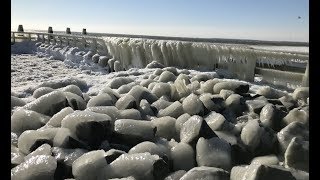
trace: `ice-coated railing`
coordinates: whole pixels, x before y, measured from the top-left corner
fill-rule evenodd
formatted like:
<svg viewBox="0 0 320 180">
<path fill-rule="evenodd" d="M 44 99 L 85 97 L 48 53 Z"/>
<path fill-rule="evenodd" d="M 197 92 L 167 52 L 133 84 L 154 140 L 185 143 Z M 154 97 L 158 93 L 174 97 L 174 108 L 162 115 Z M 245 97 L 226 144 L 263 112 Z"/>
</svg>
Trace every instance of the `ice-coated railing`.
<svg viewBox="0 0 320 180">
<path fill-rule="evenodd" d="M 111 37 L 100 37 L 85 35 L 61 34 L 34 32 L 11 32 L 11 39 L 12 43 L 22 39 L 40 41 L 46 43 L 75 46 L 84 49 L 88 49 L 102 55 L 109 55 L 120 61 L 123 67 L 127 69 L 132 67 L 143 68 L 149 63 L 154 60 L 159 62 L 167 66 L 176 66 L 182 68 L 193 68 L 197 67 L 212 70 L 216 68 L 221 68 L 226 69 L 235 74 L 240 79 L 248 81 L 253 81 L 256 73 L 274 78 L 281 77 L 285 73 L 289 78 L 291 72 L 284 69 L 286 72 L 275 70 L 279 66 L 290 66 L 294 60 L 303 61 L 309 61 L 309 56 L 305 53 L 282 52 L 252 49 L 247 46 L 223 44 L 219 43 L 191 42 L 186 41 L 166 40 L 139 38 Z M 293 79 L 298 80 L 304 85 L 308 84 L 305 79 L 308 79 L 308 65 L 304 74 L 300 73 L 292 72 Z M 263 67 L 263 70 L 259 70 L 263 64 L 268 65 L 268 67 Z"/>
</svg>

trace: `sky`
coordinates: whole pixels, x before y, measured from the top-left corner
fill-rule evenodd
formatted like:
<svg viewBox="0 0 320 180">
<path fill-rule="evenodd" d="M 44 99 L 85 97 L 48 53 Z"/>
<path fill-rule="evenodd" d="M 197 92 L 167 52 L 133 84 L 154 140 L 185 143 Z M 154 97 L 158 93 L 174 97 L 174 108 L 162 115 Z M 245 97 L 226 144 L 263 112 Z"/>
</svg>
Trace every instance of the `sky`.
<svg viewBox="0 0 320 180">
<path fill-rule="evenodd" d="M 22 24 L 25 30 L 47 30 L 49 26 L 53 26 L 53 31 L 65 31 L 67 26 L 73 31 L 81 32 L 84 27 L 88 33 L 93 32 L 127 34 L 151 35 L 168 36 L 214 38 L 251 39 L 259 40 L 290 41 L 309 42 L 309 0 L 11 0 L 11 27 L 12 31 L 16 31 L 19 24 Z"/>
</svg>

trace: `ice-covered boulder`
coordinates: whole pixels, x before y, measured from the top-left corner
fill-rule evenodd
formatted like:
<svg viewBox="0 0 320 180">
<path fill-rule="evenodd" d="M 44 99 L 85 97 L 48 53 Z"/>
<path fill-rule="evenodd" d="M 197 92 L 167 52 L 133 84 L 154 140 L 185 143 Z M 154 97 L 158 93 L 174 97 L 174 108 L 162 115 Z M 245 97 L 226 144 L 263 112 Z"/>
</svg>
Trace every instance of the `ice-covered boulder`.
<svg viewBox="0 0 320 180">
<path fill-rule="evenodd" d="M 142 86 L 138 85 L 134 86 L 128 93 L 128 94 L 133 96 L 136 100 L 137 103 L 141 103 L 139 102 L 143 99 L 145 99 L 151 104 L 157 100 L 158 100 L 157 96 L 153 94 L 146 88 Z"/>
<path fill-rule="evenodd" d="M 83 95 L 81 89 L 77 86 L 73 84 L 67 86 L 63 88 L 62 87 L 62 91 L 67 92 L 69 92 L 77 95 L 81 97 L 83 97 Z"/>
<path fill-rule="evenodd" d="M 176 119 L 175 125 L 177 138 L 175 138 L 179 140 L 180 138 L 180 132 L 183 125 L 191 116 L 187 113 L 185 113 L 181 115 Z"/>
<path fill-rule="evenodd" d="M 214 93 L 213 90 L 214 85 L 218 83 L 219 82 L 221 81 L 217 78 L 214 79 L 210 79 L 206 81 L 202 84 L 201 85 L 201 89 L 202 93 L 209 93 L 213 94 Z"/>
<path fill-rule="evenodd" d="M 264 106 L 268 103 L 267 102 L 262 100 L 246 100 L 245 102 L 249 111 L 259 114 Z"/>
<path fill-rule="evenodd" d="M 13 96 L 11 96 L 11 109 L 14 107 L 19 106 L 23 106 L 27 103 L 25 101 L 17 97 Z"/>
<path fill-rule="evenodd" d="M 127 119 L 119 119 L 115 121 L 114 132 L 115 130 L 115 132 L 112 138 L 112 140 L 117 142 L 131 145 L 135 145 L 144 141 L 151 141 L 155 138 L 156 128 L 153 124 L 152 122 L 148 121 L 139 120 Z"/>
<path fill-rule="evenodd" d="M 283 122 L 287 125 L 293 122 L 299 122 L 306 125 L 307 126 L 309 126 L 309 106 L 304 106 L 306 107 L 301 107 L 295 108 L 290 111 L 289 112 L 283 119 Z"/>
<path fill-rule="evenodd" d="M 195 156 L 195 152 L 194 150 L 189 144 L 181 142 L 182 143 L 179 143 L 172 148 L 171 149 L 171 154 L 173 170 L 175 171 L 178 170 L 183 170 L 187 171 L 191 169 L 196 166 Z"/>
<path fill-rule="evenodd" d="M 191 115 L 195 115 L 203 113 L 204 109 L 203 107 L 203 103 L 201 101 L 198 96 L 193 93 L 192 93 L 184 99 L 182 105 L 184 112 L 189 114 Z"/>
<path fill-rule="evenodd" d="M 78 138 L 78 139 L 88 143 L 88 145 L 92 146 L 93 147 L 99 146 L 102 140 L 106 139 L 111 133 L 112 129 L 111 124 L 111 117 L 105 114 L 102 114 L 89 111 L 76 111 L 64 117 L 61 123 L 61 127 L 68 128 L 71 132 L 71 134 Z"/>
<path fill-rule="evenodd" d="M 175 102 L 171 104 L 167 107 L 166 108 L 159 111 L 157 116 L 160 117 L 169 116 L 175 118 L 177 118 L 184 113 L 183 107 L 181 103 L 179 101 L 175 101 Z"/>
<path fill-rule="evenodd" d="M 219 94 L 225 101 L 230 95 L 234 94 L 234 91 L 230 90 L 223 89 L 219 91 L 221 92 Z"/>
<path fill-rule="evenodd" d="M 94 151 L 91 151 L 84 154 L 74 161 L 72 165 L 72 173 L 75 178 L 81 180 L 94 180 L 103 179 L 104 177 L 103 171 L 106 166 L 108 165 L 106 160 L 104 156 L 105 152 L 102 150 L 98 150 Z"/>
<path fill-rule="evenodd" d="M 162 137 L 167 139 L 168 140 L 169 140 L 175 137 L 176 133 L 175 126 L 176 119 L 169 116 L 163 116 L 165 117 L 156 118 L 151 121 L 157 129 L 156 133 L 156 137 Z"/>
<path fill-rule="evenodd" d="M 279 143 L 279 147 L 282 153 L 284 153 L 286 150 L 289 144 L 294 137 L 300 138 L 305 141 L 308 141 L 309 139 L 309 129 L 303 124 L 299 122 L 292 122 L 284 128 L 279 132 L 278 131 L 277 136 Z"/>
<path fill-rule="evenodd" d="M 162 64 L 156 61 L 153 61 L 149 63 L 146 67 L 147 68 L 162 68 L 166 67 Z"/>
<path fill-rule="evenodd" d="M 292 94 L 293 99 L 297 101 L 298 100 L 302 100 L 306 102 L 306 101 L 309 96 L 309 87 L 299 87 L 297 88 L 296 88 Z"/>
<path fill-rule="evenodd" d="M 164 73 L 163 71 L 159 77 L 159 82 L 167 82 L 172 81 L 173 83 L 176 79 L 176 76 L 172 72 L 165 70 Z"/>
<path fill-rule="evenodd" d="M 11 168 L 15 167 L 20 164 L 24 162 L 24 159 L 25 155 L 19 151 L 19 148 L 15 147 L 17 146 L 11 145 Z"/>
<path fill-rule="evenodd" d="M 59 128 L 45 128 L 47 129 L 35 130 L 27 130 L 25 131 L 19 136 L 18 141 L 18 147 L 21 152 L 25 154 L 29 154 L 31 152 L 35 150 L 43 144 L 47 144 L 46 143 L 52 146 L 53 144 L 53 140 Z"/>
<path fill-rule="evenodd" d="M 92 57 L 92 62 L 97 63 L 98 63 L 100 56 L 99 54 L 94 54 Z"/>
<path fill-rule="evenodd" d="M 87 104 L 82 97 L 81 97 L 76 94 L 69 92 L 65 92 L 66 100 L 67 98 L 68 106 L 69 106 L 74 110 L 82 110 L 86 109 Z"/>
<path fill-rule="evenodd" d="M 200 100 L 203 104 L 205 108 L 205 114 L 206 114 L 211 111 L 220 112 L 224 110 L 225 108 L 225 102 L 223 98 L 219 95 L 213 95 L 209 93 L 203 93 L 205 94 L 201 94 L 199 98 Z"/>
<path fill-rule="evenodd" d="M 136 99 L 131 95 L 127 94 L 125 95 L 118 99 L 118 100 L 115 104 L 115 106 L 118 108 L 116 109 L 122 110 L 126 109 L 137 108 L 138 105 L 137 104 Z"/>
<path fill-rule="evenodd" d="M 230 170 L 232 161 L 231 156 L 231 148 L 229 144 L 229 143 L 224 140 L 217 137 L 214 137 L 209 139 L 205 139 L 201 137 L 200 137 L 197 143 L 196 148 L 196 158 L 198 166 L 205 166 L 221 168 L 226 170 Z"/>
<path fill-rule="evenodd" d="M 65 108 L 64 108 L 60 111 L 51 117 L 49 121 L 48 120 L 47 125 L 49 125 L 55 127 L 59 127 L 61 126 L 61 122 L 63 118 L 69 114 L 73 113 L 74 111 L 71 107 L 67 107 Z"/>
<path fill-rule="evenodd" d="M 230 173 L 220 168 L 212 167 L 202 166 L 200 167 L 195 167 L 190 170 L 181 177 L 180 180 L 193 180 L 197 179 L 214 180 L 228 180 L 230 175 Z"/>
<path fill-rule="evenodd" d="M 247 93 L 249 90 L 249 84 L 241 82 L 227 81 L 223 81 L 225 82 L 219 82 L 214 85 L 213 89 L 214 93 L 219 94 L 222 89 L 229 90 L 233 91 L 238 94 L 245 93 Z"/>
<path fill-rule="evenodd" d="M 284 155 L 285 159 L 285 164 L 287 167 L 291 167 L 297 169 L 309 172 L 309 141 L 303 141 L 302 139 L 295 137 L 291 139 L 291 141 L 288 146 Z"/>
<path fill-rule="evenodd" d="M 219 113 L 214 112 L 216 111 L 211 111 L 204 119 L 212 130 L 215 131 L 232 131 L 234 127 L 234 125 L 226 120 L 224 116 Z"/>
<path fill-rule="evenodd" d="M 54 91 L 54 89 L 49 87 L 41 87 L 37 89 L 33 92 L 33 97 L 36 98 L 38 98 L 53 91 Z"/>
<path fill-rule="evenodd" d="M 282 125 L 282 121 L 283 117 L 287 114 L 285 112 L 275 106 L 275 105 L 268 103 L 262 109 L 260 113 L 260 118 L 261 124 L 267 127 L 271 128 L 276 131 L 279 132 L 277 131 L 281 130 Z"/>
<path fill-rule="evenodd" d="M 245 105 L 245 101 L 243 97 L 244 96 L 242 96 L 238 94 L 234 94 L 230 95 L 226 100 L 225 103 L 226 107 L 230 109 L 236 116 L 241 115 L 242 115 L 242 114 L 247 108 L 246 103 Z"/>
<path fill-rule="evenodd" d="M 122 178 L 126 177 L 131 176 L 137 179 L 150 179 L 148 180 L 164 179 L 169 173 L 169 168 L 167 163 L 157 155 L 152 155 L 149 153 L 138 153 L 134 154 L 124 154 L 119 157 L 115 160 L 108 166 L 104 169 L 105 175 L 105 179 L 118 178 Z"/>
<path fill-rule="evenodd" d="M 161 82 L 160 82 L 156 84 L 155 85 L 152 90 L 151 92 L 157 96 L 159 99 L 160 97 L 165 95 L 166 96 L 171 97 L 171 88 L 170 84 Z"/>
<path fill-rule="evenodd" d="M 30 158 L 26 161 L 17 166 L 12 169 L 11 170 L 11 179 L 14 180 L 30 180 L 28 179 L 37 180 L 43 180 L 41 179 L 53 180 L 54 178 L 54 174 L 57 167 L 57 162 L 54 157 L 46 155 L 38 155 Z"/>
<path fill-rule="evenodd" d="M 98 64 L 102 67 L 106 67 L 108 64 L 108 60 L 110 59 L 106 56 L 100 56 L 98 62 Z"/>
<path fill-rule="evenodd" d="M 180 178 L 187 172 L 184 170 L 180 170 L 176 171 L 168 175 L 164 180 L 180 180 Z"/>
<path fill-rule="evenodd" d="M 204 119 L 200 116 L 196 115 L 192 116 L 182 125 L 182 127 L 180 133 L 180 138 L 181 142 L 188 143 L 192 145 L 196 144 L 196 143 L 200 137 L 203 137 L 207 139 L 218 136 L 213 132 L 213 131 L 208 125 Z"/>
<path fill-rule="evenodd" d="M 256 93 L 270 99 L 274 99 L 281 98 L 281 97 L 286 95 L 287 94 L 283 92 L 275 89 L 271 87 L 267 86 L 262 86 L 264 87 L 259 88 Z"/>
<path fill-rule="evenodd" d="M 148 152 L 152 155 L 158 155 L 160 157 L 165 158 L 163 157 L 170 158 L 171 154 L 170 153 L 170 149 L 163 145 L 158 143 L 158 144 L 149 141 L 145 141 L 136 145 L 130 149 L 128 153 L 130 154 L 143 153 Z"/>
<path fill-rule="evenodd" d="M 117 78 L 113 78 L 108 84 L 108 86 L 112 89 L 117 89 L 123 85 L 126 84 L 133 82 L 133 79 L 126 77 L 115 77 Z"/>
<path fill-rule="evenodd" d="M 142 118 L 145 119 L 149 116 L 155 116 L 156 112 L 155 114 L 153 107 L 152 109 L 151 106 L 149 102 L 147 100 L 143 99 L 140 102 L 139 107 L 138 105 L 138 109 L 141 113 Z"/>
<path fill-rule="evenodd" d="M 276 155 L 272 154 L 270 155 L 262 156 L 254 157 L 256 158 L 252 159 L 251 164 L 256 164 L 271 165 L 279 165 L 279 159 Z"/>
<path fill-rule="evenodd" d="M 95 107 L 86 107 L 88 108 L 84 111 L 89 111 L 97 113 L 109 115 L 113 122 L 114 121 L 115 121 L 118 116 L 119 118 L 119 110 L 114 106 L 97 106 Z"/>
<path fill-rule="evenodd" d="M 250 179 L 269 180 L 269 179 L 280 180 L 286 179 L 290 180 L 294 180 L 296 179 L 291 173 L 289 170 L 284 168 L 280 166 L 270 165 L 256 164 L 252 164 L 248 166 L 234 166 L 231 171 L 230 176 L 230 180 L 246 179 Z"/>
<path fill-rule="evenodd" d="M 120 119 L 131 119 L 138 120 L 142 119 L 140 111 L 139 111 L 136 109 L 125 109 L 123 110 L 119 110 L 119 115 L 115 118 Z"/>
<path fill-rule="evenodd" d="M 26 161 L 32 157 L 35 156 L 40 155 L 44 155 L 51 156 L 52 152 L 52 147 L 48 144 L 44 144 L 42 145 L 32 152 L 26 156 L 24 157 L 25 161 Z"/>
<path fill-rule="evenodd" d="M 20 109 L 16 111 L 15 111 L 11 117 L 11 132 L 13 132 L 19 134 L 23 133 L 26 130 L 35 130 L 41 127 L 47 123 L 49 121 L 50 117 L 43 114 L 41 114 L 31 110 Z"/>
<path fill-rule="evenodd" d="M 151 107 L 155 113 L 157 113 L 161 110 L 166 108 L 172 104 L 173 103 L 166 100 L 163 98 L 159 98 L 159 99 L 151 104 Z"/>
<path fill-rule="evenodd" d="M 113 106 L 115 102 L 114 101 L 112 97 L 110 95 L 106 93 L 101 93 L 103 94 L 100 94 L 90 99 L 87 104 L 87 107 L 102 106 Z"/>
<path fill-rule="evenodd" d="M 22 107 L 28 110 L 32 110 L 37 112 L 43 114 L 50 116 L 54 115 L 62 109 L 66 107 L 67 102 L 66 101 L 66 97 L 64 93 L 60 91 L 54 91 L 52 92 L 42 96 L 31 102 Z"/>
<path fill-rule="evenodd" d="M 114 71 L 117 72 L 124 70 L 123 69 L 122 65 L 121 65 L 120 61 L 116 60 L 114 63 Z"/>
</svg>

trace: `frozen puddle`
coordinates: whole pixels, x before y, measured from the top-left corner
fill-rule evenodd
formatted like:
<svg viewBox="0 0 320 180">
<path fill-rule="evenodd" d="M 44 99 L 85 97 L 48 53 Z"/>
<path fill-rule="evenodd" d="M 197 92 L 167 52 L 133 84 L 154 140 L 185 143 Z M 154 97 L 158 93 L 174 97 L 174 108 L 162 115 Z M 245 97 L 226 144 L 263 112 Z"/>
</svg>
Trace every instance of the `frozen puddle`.
<svg viewBox="0 0 320 180">
<path fill-rule="evenodd" d="M 232 79 L 223 79 L 231 75 L 225 72 L 205 72 L 167 67 L 154 62 L 147 65 L 149 68 L 136 69 L 132 68 L 126 71 L 118 71 L 117 65 L 96 68 L 94 64 L 104 61 L 105 57 L 95 59 L 94 54 L 78 53 L 64 54 L 61 49 L 54 52 L 62 52 L 56 56 L 66 55 L 70 59 L 56 60 L 44 53 L 36 55 L 26 54 L 12 54 L 11 59 L 12 88 L 11 145 L 11 179 L 115 179 L 119 178 L 130 179 L 179 179 L 183 180 L 200 179 L 252 179 L 265 177 L 267 179 L 309 179 L 309 88 L 298 88 L 292 93 L 265 86 Z"/>
</svg>

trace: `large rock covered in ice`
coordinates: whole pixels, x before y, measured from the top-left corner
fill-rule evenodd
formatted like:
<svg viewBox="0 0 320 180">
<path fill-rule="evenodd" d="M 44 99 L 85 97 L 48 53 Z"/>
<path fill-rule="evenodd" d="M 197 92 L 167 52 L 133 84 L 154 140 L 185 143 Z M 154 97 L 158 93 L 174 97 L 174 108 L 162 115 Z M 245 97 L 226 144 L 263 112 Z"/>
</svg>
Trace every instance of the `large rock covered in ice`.
<svg viewBox="0 0 320 180">
<path fill-rule="evenodd" d="M 23 106 L 27 103 L 25 101 L 17 97 L 13 96 L 11 96 L 11 109 L 14 107 L 19 106 Z"/>
<path fill-rule="evenodd" d="M 202 93 L 209 93 L 213 94 L 214 92 L 213 93 L 213 88 L 215 85 L 216 84 L 221 81 L 219 80 L 221 79 L 216 78 L 214 79 L 210 79 L 206 81 L 202 84 L 201 85 L 201 89 Z"/>
<path fill-rule="evenodd" d="M 164 180 L 178 180 L 187 172 L 184 170 L 179 170 L 177 171 L 176 171 L 168 175 Z"/>
<path fill-rule="evenodd" d="M 231 161 L 232 163 L 231 154 L 231 148 L 229 144 L 224 140 L 217 137 L 214 137 L 210 139 L 205 139 L 201 137 L 198 141 L 196 147 L 196 154 L 197 152 L 196 158 L 198 166 L 207 166 L 221 168 L 226 170 L 230 170 L 231 168 Z"/>
<path fill-rule="evenodd" d="M 139 102 L 143 99 L 145 99 L 151 104 L 157 100 L 158 100 L 157 96 L 151 93 L 147 88 L 143 87 L 144 86 L 136 85 L 138 86 L 134 86 L 128 93 L 128 94 L 133 96 L 136 100 L 137 103 L 141 103 Z"/>
<path fill-rule="evenodd" d="M 26 156 L 24 157 L 25 161 L 26 161 L 31 158 L 38 155 L 44 155 L 51 156 L 52 152 L 52 147 L 48 144 L 44 144 L 42 145 L 32 152 Z"/>
<path fill-rule="evenodd" d="M 285 164 L 286 166 L 301 170 L 309 172 L 309 141 L 303 141 L 302 139 L 294 137 L 289 144 L 285 153 Z"/>
<path fill-rule="evenodd" d="M 133 108 L 137 108 L 138 105 L 137 104 L 136 99 L 131 95 L 127 94 L 125 95 L 118 99 L 118 100 L 115 105 L 119 110 L 121 110 Z"/>
<path fill-rule="evenodd" d="M 156 134 L 157 137 L 163 137 L 169 140 L 175 137 L 176 133 L 175 125 L 176 119 L 169 116 L 163 116 L 165 117 L 156 118 L 151 121 L 157 129 Z"/>
<path fill-rule="evenodd" d="M 159 77 L 159 82 L 167 82 L 172 81 L 173 83 L 176 79 L 176 78 L 175 74 L 171 72 L 166 70 L 167 71 L 162 72 L 160 76 Z"/>
<path fill-rule="evenodd" d="M 57 167 L 57 162 L 54 157 L 46 155 L 38 155 L 30 158 L 24 162 L 12 169 L 11 170 L 11 179 L 14 180 L 44 180 L 42 179 L 53 180 L 54 178 L 54 174 Z"/>
<path fill-rule="evenodd" d="M 35 150 L 43 144 L 46 144 L 53 145 L 53 140 L 56 135 L 58 128 L 45 128 L 47 129 L 35 130 L 27 130 L 22 133 L 19 137 L 18 140 L 18 147 L 21 152 L 25 154 L 29 154 L 31 152 Z"/>
<path fill-rule="evenodd" d="M 87 107 L 102 106 L 113 106 L 115 102 L 114 101 L 112 97 L 110 95 L 106 93 L 101 93 L 103 94 L 100 94 L 90 99 L 87 104 Z"/>
<path fill-rule="evenodd" d="M 108 165 L 104 155 L 106 153 L 102 150 L 98 150 L 96 151 L 91 151 L 87 153 L 84 154 L 73 162 L 72 167 L 72 173 L 75 178 L 81 180 L 92 180 L 103 179 L 104 176 L 103 172 L 104 168 Z"/>
<path fill-rule="evenodd" d="M 212 111 L 204 118 L 207 123 L 212 130 L 215 131 L 231 131 L 234 127 L 234 125 L 227 121 L 223 115 L 214 111 Z"/>
<path fill-rule="evenodd" d="M 309 126 L 309 106 L 304 106 L 306 107 L 300 107 L 292 109 L 283 119 L 283 122 L 287 125 L 293 122 L 299 122 L 306 125 L 307 126 Z"/>
<path fill-rule="evenodd" d="M 163 158 L 163 157 L 170 158 L 171 154 L 170 153 L 170 149 L 169 149 L 163 145 L 158 143 L 157 144 L 149 141 L 144 141 L 131 148 L 128 153 L 130 154 L 143 153 L 148 152 L 152 155 L 157 155 Z"/>
<path fill-rule="evenodd" d="M 62 109 L 65 108 L 67 103 L 65 94 L 63 92 L 59 91 L 54 91 L 52 92 L 42 96 L 35 100 L 25 105 L 24 108 L 28 110 L 32 110 L 37 112 L 43 114 L 50 116 L 54 115 Z"/>
<path fill-rule="evenodd" d="M 37 89 L 33 92 L 33 97 L 36 98 L 38 98 L 44 95 L 54 91 L 54 89 L 49 87 L 41 87 Z"/>
<path fill-rule="evenodd" d="M 256 164 L 271 165 L 279 165 L 279 159 L 276 155 L 272 154 L 271 155 L 261 156 L 256 157 L 252 159 L 251 164 Z"/>
<path fill-rule="evenodd" d="M 239 82 L 230 81 L 226 81 L 224 82 L 219 82 L 214 85 L 213 89 L 214 93 L 219 94 L 222 89 L 234 91 L 235 93 L 239 94 L 243 93 L 247 93 L 249 90 L 249 85 L 247 83 Z"/>
<path fill-rule="evenodd" d="M 203 104 L 200 100 L 198 96 L 193 93 L 191 94 L 184 99 L 182 104 L 184 112 L 189 114 L 192 115 L 196 115 L 201 113 L 202 111 L 203 113 Z"/>
<path fill-rule="evenodd" d="M 213 95 L 209 93 L 203 93 L 205 94 L 201 94 L 199 98 L 200 100 L 203 104 L 205 108 L 205 115 L 207 110 L 207 112 L 213 111 L 218 112 L 222 112 L 225 108 L 225 102 L 223 98 L 219 95 Z"/>
<path fill-rule="evenodd" d="M 67 107 L 63 109 L 51 117 L 49 121 L 48 120 L 47 125 L 49 125 L 55 127 L 59 127 L 61 126 L 61 122 L 63 119 L 63 118 L 69 114 L 73 113 L 74 111 L 71 107 Z"/>
<path fill-rule="evenodd" d="M 294 180 L 296 179 L 289 170 L 284 168 L 281 166 L 256 164 L 250 164 L 252 165 L 244 166 L 234 166 L 231 171 L 230 180 L 249 179 L 270 180 L 268 179 L 279 180 L 285 180 L 283 179 L 290 180 Z"/>
<path fill-rule="evenodd" d="M 171 149 L 171 154 L 173 170 L 185 170 L 187 171 L 196 166 L 195 156 L 195 152 L 194 150 L 189 144 L 181 142 L 182 143 L 179 143 L 173 147 Z"/>
<path fill-rule="evenodd" d="M 309 129 L 303 124 L 299 122 L 292 122 L 284 128 L 279 132 L 277 134 L 277 139 L 278 137 L 280 151 L 283 153 L 285 152 L 289 144 L 294 137 L 296 137 L 300 138 L 305 141 L 309 141 Z"/>
<path fill-rule="evenodd" d="M 81 89 L 77 86 L 73 84 L 67 86 L 63 88 L 62 87 L 62 91 L 67 92 L 69 92 L 77 95 L 81 97 L 83 97 L 83 95 Z"/>
<path fill-rule="evenodd" d="M 146 67 L 147 68 L 162 68 L 166 67 L 162 64 L 156 61 L 153 61 L 149 63 Z"/>
<path fill-rule="evenodd" d="M 292 95 L 292 96 L 294 99 L 295 100 L 302 100 L 306 102 L 306 101 L 309 96 L 309 87 L 299 87 L 297 88 L 296 88 Z"/>
<path fill-rule="evenodd" d="M 119 113 L 120 113 L 118 109 L 114 106 L 97 106 L 95 107 L 89 107 L 85 110 L 88 111 L 94 112 L 96 113 L 105 114 L 111 117 L 112 121 L 114 121 L 119 117 Z"/>
<path fill-rule="evenodd" d="M 82 97 L 81 97 L 76 94 L 69 92 L 65 92 L 65 94 L 68 104 L 68 106 L 72 107 L 72 109 L 77 110 L 83 110 L 85 109 L 87 104 Z"/>
<path fill-rule="evenodd" d="M 164 109 L 163 109 L 159 111 L 157 116 L 160 117 L 169 116 L 175 118 L 177 118 L 184 113 L 182 104 L 178 101 L 176 101 L 170 105 Z"/>
<path fill-rule="evenodd" d="M 197 179 L 214 180 L 228 180 L 230 175 L 230 173 L 220 168 L 210 167 L 204 166 L 200 166 L 202 167 L 195 167 L 190 170 L 179 179 L 182 180 L 193 180 Z"/>
<path fill-rule="evenodd" d="M 155 134 L 157 130 L 153 123 L 149 121 L 138 120 L 128 119 L 119 119 L 115 121 L 114 129 L 115 133 L 112 137 L 113 141 L 114 141 L 131 145 L 135 145 L 144 141 L 150 141 L 154 140 L 155 136 Z"/>
<path fill-rule="evenodd" d="M 276 106 L 272 104 L 268 103 L 262 109 L 260 113 L 260 120 L 263 125 L 267 127 L 271 128 L 276 131 L 278 132 L 281 129 L 282 125 L 282 121 L 283 117 L 287 114 L 285 112 Z"/>
<path fill-rule="evenodd" d="M 108 85 L 111 89 L 117 89 L 123 85 L 126 84 L 133 82 L 134 80 L 130 78 L 126 77 L 115 77 L 117 78 L 113 78 L 112 81 L 109 82 Z"/>
<path fill-rule="evenodd" d="M 259 88 L 256 93 L 270 99 L 274 99 L 281 98 L 281 97 L 286 95 L 286 93 L 280 91 L 275 89 L 268 86 L 264 86 L 260 88 Z"/>
<path fill-rule="evenodd" d="M 180 138 L 181 142 L 188 143 L 192 145 L 196 144 L 196 143 L 200 137 L 203 137 L 207 139 L 214 137 L 218 137 L 208 125 L 204 119 L 200 116 L 196 115 L 193 116 L 191 116 L 182 126 L 180 133 Z"/>
<path fill-rule="evenodd" d="M 126 177 L 131 176 L 137 179 L 150 179 L 148 180 L 164 179 L 169 173 L 169 168 L 167 163 L 157 155 L 152 155 L 149 153 L 138 153 L 134 154 L 124 154 L 119 157 L 115 160 L 108 166 L 104 169 L 105 175 L 105 179 L 118 178 L 122 178 Z"/>
<path fill-rule="evenodd" d="M 89 111 L 75 111 L 64 118 L 61 123 L 61 127 L 67 128 L 70 129 L 72 135 L 74 135 L 79 139 L 86 142 L 90 145 L 95 147 L 99 145 L 100 144 L 102 140 L 106 139 L 111 133 L 112 129 L 111 124 L 111 117 L 105 114 L 102 114 Z"/>
<path fill-rule="evenodd" d="M 171 97 L 171 88 L 170 84 L 166 83 L 158 82 L 160 83 L 155 84 L 155 85 L 152 90 L 151 92 L 157 96 L 159 99 L 160 97 L 165 95 L 166 96 Z"/>
<path fill-rule="evenodd" d="M 20 109 L 16 111 L 15 111 L 11 117 L 11 132 L 13 132 L 19 134 L 23 133 L 26 130 L 35 130 L 41 127 L 47 123 L 50 118 L 50 117 L 36 112 L 31 110 Z"/>
</svg>

